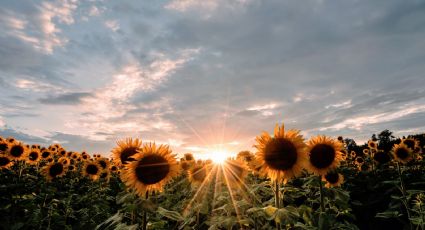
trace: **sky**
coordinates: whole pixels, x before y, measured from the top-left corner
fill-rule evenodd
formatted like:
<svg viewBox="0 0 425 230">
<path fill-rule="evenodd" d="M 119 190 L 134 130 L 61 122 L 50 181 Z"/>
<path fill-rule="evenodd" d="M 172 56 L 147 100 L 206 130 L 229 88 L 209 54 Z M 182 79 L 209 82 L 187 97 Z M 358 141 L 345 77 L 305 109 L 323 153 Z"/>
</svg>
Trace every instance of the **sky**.
<svg viewBox="0 0 425 230">
<path fill-rule="evenodd" d="M 0 136 L 13 136 L 27 143 L 51 144 L 58 143 L 73 151 L 86 151 L 108 155 L 118 140 L 128 137 L 141 138 L 144 143 L 153 142 L 169 145 L 176 155 L 191 151 L 201 157 L 220 149 L 231 151 L 251 150 L 257 136 L 264 131 L 272 132 L 276 123 L 284 123 L 286 129 L 299 129 L 306 139 L 319 134 L 352 138 L 361 144 L 374 134 L 388 128 L 397 136 L 425 132 L 425 1 L 413 0 L 345 0 L 339 1 L 317 0 L 236 0 L 232 1 L 214 0 L 131 1 L 85 0 L 23 1 L 1 0 L 0 6 Z"/>
</svg>

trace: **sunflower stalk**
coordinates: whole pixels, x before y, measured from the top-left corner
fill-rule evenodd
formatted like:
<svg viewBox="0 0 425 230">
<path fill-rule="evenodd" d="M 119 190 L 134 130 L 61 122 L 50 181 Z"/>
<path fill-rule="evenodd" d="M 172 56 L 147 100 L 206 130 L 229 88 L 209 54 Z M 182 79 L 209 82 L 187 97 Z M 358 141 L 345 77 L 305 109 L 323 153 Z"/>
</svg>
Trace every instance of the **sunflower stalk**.
<svg viewBox="0 0 425 230">
<path fill-rule="evenodd" d="M 143 212 L 143 219 L 142 226 L 142 230 L 146 230 L 147 228 L 147 212 L 145 209 Z M 149 192 L 147 191 L 146 190 L 145 199 L 148 200 L 149 196 Z"/>
<path fill-rule="evenodd" d="M 320 175 L 319 177 L 319 183 L 320 199 L 320 204 L 321 212 L 323 213 L 325 212 L 324 201 L 323 191 L 323 187 Z"/>
<path fill-rule="evenodd" d="M 413 229 L 412 222 L 410 221 L 411 215 L 409 210 L 407 197 L 406 194 L 406 190 L 402 176 L 402 173 L 401 168 L 399 162 L 396 162 L 398 174 L 399 176 L 401 190 L 403 199 L 403 203 L 406 209 L 407 214 L 410 227 L 410 229 Z"/>
<path fill-rule="evenodd" d="M 280 190 L 279 192 L 280 188 L 280 185 L 278 181 L 276 179 L 275 184 L 275 205 L 278 210 L 280 207 L 280 200 L 279 196 Z M 282 229 L 281 228 L 281 225 L 276 220 L 276 226 L 278 230 Z"/>
</svg>

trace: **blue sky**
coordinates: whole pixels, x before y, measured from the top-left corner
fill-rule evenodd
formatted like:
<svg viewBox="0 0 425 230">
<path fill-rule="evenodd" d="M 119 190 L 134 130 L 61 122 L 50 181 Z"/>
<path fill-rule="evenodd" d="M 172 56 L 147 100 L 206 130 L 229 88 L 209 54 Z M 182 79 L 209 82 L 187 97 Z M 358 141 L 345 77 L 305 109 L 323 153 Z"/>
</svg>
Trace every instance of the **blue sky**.
<svg viewBox="0 0 425 230">
<path fill-rule="evenodd" d="M 146 141 L 169 144 L 175 153 L 195 152 L 201 154 L 220 147 L 236 152 L 253 147 L 255 136 L 264 131 L 272 131 L 275 124 L 284 122 L 287 128 L 300 129 L 306 138 L 319 134 L 353 138 L 361 143 L 386 128 L 398 135 L 423 132 L 425 125 L 425 2 L 412 0 L 344 1 L 311 0 L 303 1 L 220 0 L 122 1 L 19 1 L 5 0 L 0 3 L 0 135 L 16 137 L 26 142 L 43 144 L 59 142 L 71 150 L 108 154 L 117 140 L 127 137 L 139 137 Z"/>
</svg>

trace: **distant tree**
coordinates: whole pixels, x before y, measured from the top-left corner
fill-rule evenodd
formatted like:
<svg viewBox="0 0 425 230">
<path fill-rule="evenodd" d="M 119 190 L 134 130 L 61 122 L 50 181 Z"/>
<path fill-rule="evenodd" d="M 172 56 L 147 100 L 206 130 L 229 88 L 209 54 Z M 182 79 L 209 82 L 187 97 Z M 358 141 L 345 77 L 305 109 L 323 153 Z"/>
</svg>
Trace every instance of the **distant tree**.
<svg viewBox="0 0 425 230">
<path fill-rule="evenodd" d="M 379 147 L 385 151 L 390 151 L 394 143 L 395 139 L 394 135 L 393 137 L 393 132 L 392 132 L 387 129 L 378 134 L 379 146 Z"/>
<path fill-rule="evenodd" d="M 346 145 L 348 152 L 350 152 L 357 149 L 357 145 L 355 141 L 353 140 L 355 139 L 345 138 L 344 141 Z"/>
<path fill-rule="evenodd" d="M 377 139 L 376 134 L 373 134 L 371 138 L 371 140 L 376 141 L 378 141 L 378 137 Z"/>
</svg>

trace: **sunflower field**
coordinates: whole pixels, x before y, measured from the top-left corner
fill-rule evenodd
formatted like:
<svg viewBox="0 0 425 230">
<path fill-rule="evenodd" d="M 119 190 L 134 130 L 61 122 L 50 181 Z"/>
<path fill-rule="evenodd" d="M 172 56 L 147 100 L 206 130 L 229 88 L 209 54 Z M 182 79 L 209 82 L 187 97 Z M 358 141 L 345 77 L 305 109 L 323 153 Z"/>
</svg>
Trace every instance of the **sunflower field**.
<svg viewBox="0 0 425 230">
<path fill-rule="evenodd" d="M 425 134 L 420 134 L 399 138 L 394 138 L 388 130 L 372 137 L 367 143 L 358 146 L 352 139 L 336 138 L 322 135 L 314 136 L 307 140 L 301 135 L 299 130 L 285 130 L 284 126 L 276 126 L 272 134 L 264 132 L 255 138 L 254 152 L 242 151 L 220 163 L 209 160 L 196 159 L 196 154 L 174 154 L 169 146 L 129 138 L 118 141 L 110 156 L 68 150 L 55 142 L 49 146 L 29 145 L 11 137 L 0 137 L 0 229 L 220 229 L 421 229 L 425 229 L 425 163 L 422 150 L 425 144 Z"/>
</svg>

